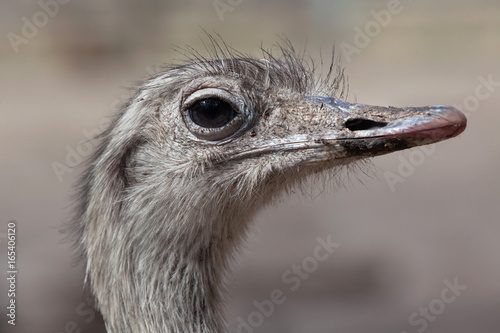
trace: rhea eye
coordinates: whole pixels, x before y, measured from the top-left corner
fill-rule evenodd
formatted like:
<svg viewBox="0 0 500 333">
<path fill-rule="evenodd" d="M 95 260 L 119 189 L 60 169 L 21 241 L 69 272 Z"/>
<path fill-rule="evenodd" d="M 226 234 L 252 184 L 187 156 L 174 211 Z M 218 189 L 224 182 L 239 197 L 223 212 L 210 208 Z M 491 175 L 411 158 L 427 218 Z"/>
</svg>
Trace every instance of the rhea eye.
<svg viewBox="0 0 500 333">
<path fill-rule="evenodd" d="M 180 105 L 180 112 L 186 127 L 191 133 L 199 139 L 206 141 L 221 143 L 228 142 L 243 132 L 252 122 L 252 114 L 251 109 L 242 96 L 228 89 L 210 88 L 202 88 L 184 96 Z"/>
<path fill-rule="evenodd" d="M 231 122 L 237 115 L 237 114 L 230 104 L 222 100 L 215 98 L 205 98 L 194 103 L 188 110 L 190 119 L 197 125 L 204 128 L 220 128 Z"/>
</svg>

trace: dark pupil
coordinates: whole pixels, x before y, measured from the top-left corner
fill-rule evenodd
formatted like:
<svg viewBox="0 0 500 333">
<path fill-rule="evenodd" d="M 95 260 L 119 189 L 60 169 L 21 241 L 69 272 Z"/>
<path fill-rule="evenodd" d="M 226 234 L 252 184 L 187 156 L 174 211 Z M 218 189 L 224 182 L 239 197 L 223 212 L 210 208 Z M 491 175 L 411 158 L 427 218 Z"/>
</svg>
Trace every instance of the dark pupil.
<svg viewBox="0 0 500 333">
<path fill-rule="evenodd" d="M 231 121 L 236 115 L 236 113 L 231 106 L 227 103 L 221 100 L 214 98 L 208 98 L 199 101 L 192 105 L 189 110 L 189 114 L 193 122 L 198 125 L 205 128 L 217 128 L 222 127 Z"/>
</svg>

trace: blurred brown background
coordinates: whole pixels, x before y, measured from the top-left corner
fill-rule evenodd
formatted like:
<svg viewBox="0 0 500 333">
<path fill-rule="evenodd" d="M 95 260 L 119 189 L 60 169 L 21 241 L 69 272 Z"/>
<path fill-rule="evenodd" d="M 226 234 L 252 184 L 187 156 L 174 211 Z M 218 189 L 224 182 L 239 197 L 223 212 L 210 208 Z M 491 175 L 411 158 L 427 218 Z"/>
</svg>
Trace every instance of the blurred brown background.
<svg viewBox="0 0 500 333">
<path fill-rule="evenodd" d="M 313 194 L 314 200 L 298 195 L 282 201 L 259 215 L 246 255 L 242 255 L 228 305 L 231 332 L 237 331 L 238 317 L 247 319 L 257 309 L 252 302 L 266 300 L 273 289 L 283 289 L 287 298 L 254 332 L 325 332 L 352 333 L 385 332 L 411 332 L 500 333 L 500 133 L 500 3 L 496 0 L 460 1 L 402 0 L 397 14 L 392 15 L 386 27 L 376 23 L 371 11 L 388 10 L 388 1 L 260 0 L 228 1 L 61 1 L 40 1 L 0 1 L 0 99 L 1 165 L 0 190 L 2 277 L 0 284 L 1 332 L 70 332 L 102 332 L 102 324 L 82 302 L 82 268 L 72 266 L 71 252 L 56 230 L 70 215 L 71 189 L 79 170 L 70 166 L 88 153 L 78 144 L 97 133 L 101 122 L 106 120 L 127 97 L 126 87 L 156 71 L 157 65 L 181 58 L 171 48 L 188 44 L 202 51 L 203 30 L 220 33 L 230 46 L 259 55 L 259 45 L 270 46 L 284 33 L 300 49 L 306 47 L 316 60 L 321 50 L 327 59 L 333 43 L 354 46 L 358 29 L 372 28 L 372 37 L 345 61 L 350 84 L 350 100 L 369 104 L 398 106 L 442 104 L 459 105 L 469 118 L 468 128 L 460 137 L 434 146 L 431 150 L 416 149 L 375 159 L 367 177 L 362 171 L 350 175 L 337 190 Z M 18 221 L 17 326 L 6 324 L 5 235 L 9 219 Z M 281 277 L 284 272 L 313 254 L 317 237 L 329 236 L 341 246 L 292 292 Z M 467 287 L 453 302 L 440 309 L 441 292 L 455 279 Z M 413 325 L 408 322 L 414 313 L 430 305 L 432 318 Z M 56 174 L 53 167 L 58 163 L 69 168 Z M 215 8 L 222 3 L 229 7 L 221 15 Z M 391 187 L 387 176 L 401 177 Z M 66 158 L 78 149 L 77 157 Z M 494 82 L 485 87 L 483 80 Z"/>
</svg>

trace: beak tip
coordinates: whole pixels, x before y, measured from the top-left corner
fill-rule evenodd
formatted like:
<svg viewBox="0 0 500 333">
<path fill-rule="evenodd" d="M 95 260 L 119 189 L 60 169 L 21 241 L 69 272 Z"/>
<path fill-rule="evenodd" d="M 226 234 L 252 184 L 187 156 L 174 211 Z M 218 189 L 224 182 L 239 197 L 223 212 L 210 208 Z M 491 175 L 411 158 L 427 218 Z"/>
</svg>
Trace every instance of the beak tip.
<svg viewBox="0 0 500 333">
<path fill-rule="evenodd" d="M 443 123 L 442 129 L 444 133 L 446 138 L 450 138 L 455 137 L 464 132 L 467 126 L 467 119 L 465 115 L 460 111 L 454 107 L 450 106 L 434 106 L 430 108 L 433 110 L 433 114 L 441 119 Z"/>
</svg>

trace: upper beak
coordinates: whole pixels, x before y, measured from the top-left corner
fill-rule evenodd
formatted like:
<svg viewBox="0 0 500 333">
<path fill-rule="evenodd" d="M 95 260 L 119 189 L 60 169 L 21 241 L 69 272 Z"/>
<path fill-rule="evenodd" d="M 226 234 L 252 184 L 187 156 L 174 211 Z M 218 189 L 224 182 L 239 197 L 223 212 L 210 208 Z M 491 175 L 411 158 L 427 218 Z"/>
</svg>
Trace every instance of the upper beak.
<svg viewBox="0 0 500 333">
<path fill-rule="evenodd" d="M 366 155 L 373 156 L 440 141 L 457 136 L 465 130 L 467 121 L 465 114 L 450 106 L 409 107 L 403 108 L 373 106 L 362 104 L 345 102 L 334 98 L 317 96 L 307 96 L 307 99 L 327 107 L 341 119 L 337 126 L 344 128 L 337 128 L 335 135 L 335 141 L 344 141 L 344 146 L 353 148 L 357 151 L 357 155 Z M 324 139 L 328 140 L 328 135 Z"/>
</svg>

